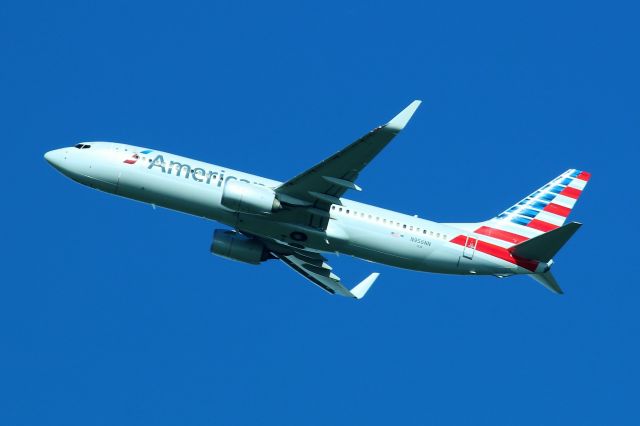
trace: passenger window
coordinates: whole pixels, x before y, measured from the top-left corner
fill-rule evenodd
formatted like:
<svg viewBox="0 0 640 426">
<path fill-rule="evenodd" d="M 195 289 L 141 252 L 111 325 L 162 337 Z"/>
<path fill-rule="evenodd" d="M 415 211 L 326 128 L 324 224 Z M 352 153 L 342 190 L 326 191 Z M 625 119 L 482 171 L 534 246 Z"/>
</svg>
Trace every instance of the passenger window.
<svg viewBox="0 0 640 426">
<path fill-rule="evenodd" d="M 405 223 L 403 226 L 403 229 L 406 229 L 407 227 L 407 226 Z"/>
<path fill-rule="evenodd" d="M 413 230 L 413 226 L 410 226 L 409 230 L 410 228 L 411 232 Z"/>
<path fill-rule="evenodd" d="M 427 231 L 425 230 L 423 230 L 423 234 L 427 234 Z"/>
<path fill-rule="evenodd" d="M 437 233 L 437 237 L 440 238 L 440 233 Z"/>
<path fill-rule="evenodd" d="M 433 231 L 430 231 L 430 236 L 433 236 L 434 235 Z"/>
<path fill-rule="evenodd" d="M 383 223 L 385 223 L 386 225 L 387 221 L 386 219 L 385 219 L 383 219 Z"/>
<path fill-rule="evenodd" d="M 335 205 L 333 205 L 332 208 L 332 210 L 335 210 Z"/>
<path fill-rule="evenodd" d="M 346 211 L 346 214 L 349 214 L 350 210 L 348 208 Z"/>
<path fill-rule="evenodd" d="M 342 212 L 342 208 L 339 208 L 339 212 Z"/>
</svg>

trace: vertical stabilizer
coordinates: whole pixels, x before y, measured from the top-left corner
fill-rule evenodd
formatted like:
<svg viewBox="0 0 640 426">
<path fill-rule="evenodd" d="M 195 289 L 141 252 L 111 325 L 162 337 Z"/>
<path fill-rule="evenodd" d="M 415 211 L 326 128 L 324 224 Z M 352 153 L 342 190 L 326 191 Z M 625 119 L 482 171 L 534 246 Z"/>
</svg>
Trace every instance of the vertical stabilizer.
<svg viewBox="0 0 640 426">
<path fill-rule="evenodd" d="M 575 169 L 570 169 L 565 172 L 504 211 L 494 218 L 482 223 L 480 227 L 474 232 L 496 238 L 512 244 L 516 244 L 557 229 L 563 226 L 575 204 L 585 188 L 591 176 L 588 172 Z"/>
</svg>

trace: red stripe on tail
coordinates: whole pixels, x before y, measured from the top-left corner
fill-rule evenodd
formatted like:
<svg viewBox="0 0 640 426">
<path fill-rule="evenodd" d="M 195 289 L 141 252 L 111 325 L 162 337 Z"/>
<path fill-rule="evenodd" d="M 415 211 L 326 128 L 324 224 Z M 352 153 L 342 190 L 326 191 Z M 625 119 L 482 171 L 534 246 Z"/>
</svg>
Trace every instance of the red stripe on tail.
<svg viewBox="0 0 640 426">
<path fill-rule="evenodd" d="M 460 245 L 465 246 L 466 240 L 466 236 L 462 235 L 459 235 L 450 240 L 451 244 L 452 243 Z"/>
<path fill-rule="evenodd" d="M 474 232 L 478 234 L 484 235 L 505 241 L 515 244 L 528 240 L 528 238 L 517 234 L 502 230 L 486 226 L 483 226 L 474 231 Z"/>
<path fill-rule="evenodd" d="M 563 206 L 557 205 L 559 204 L 549 203 L 543 210 L 547 212 L 555 214 L 561 216 L 566 217 L 570 214 L 571 210 L 571 209 Z"/>
<path fill-rule="evenodd" d="M 477 240 L 475 250 L 514 264 L 527 269 L 533 272 L 537 267 L 539 262 L 534 260 L 530 260 L 514 257 L 508 249 L 481 240 Z M 464 247 L 467 239 L 466 235 L 458 235 L 449 242 L 460 245 Z"/>
<path fill-rule="evenodd" d="M 576 199 L 579 197 L 582 191 L 578 189 L 571 187 L 565 187 L 560 193 L 559 195 L 561 195 Z"/>
<path fill-rule="evenodd" d="M 589 172 L 582 171 L 577 177 L 577 179 L 581 179 L 582 180 L 587 181 L 590 179 L 591 175 Z"/>
<path fill-rule="evenodd" d="M 559 228 L 559 226 L 550 223 L 535 219 L 533 219 L 527 226 L 541 231 L 546 232 Z"/>
</svg>

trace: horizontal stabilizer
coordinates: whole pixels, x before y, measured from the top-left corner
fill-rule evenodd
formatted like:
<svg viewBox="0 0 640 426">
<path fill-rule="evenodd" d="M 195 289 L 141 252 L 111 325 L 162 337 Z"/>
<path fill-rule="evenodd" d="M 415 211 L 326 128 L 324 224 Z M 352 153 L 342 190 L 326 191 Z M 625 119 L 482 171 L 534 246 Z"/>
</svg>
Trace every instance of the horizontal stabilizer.
<svg viewBox="0 0 640 426">
<path fill-rule="evenodd" d="M 530 239 L 514 246 L 509 249 L 513 255 L 521 258 L 545 262 L 549 262 L 553 257 L 581 226 L 579 222 L 572 222 L 563 226 Z"/>
<path fill-rule="evenodd" d="M 532 274 L 528 275 L 551 291 L 557 294 L 563 294 L 563 290 L 559 286 L 557 282 L 551 272 L 552 271 L 548 271 L 543 273 Z"/>
</svg>

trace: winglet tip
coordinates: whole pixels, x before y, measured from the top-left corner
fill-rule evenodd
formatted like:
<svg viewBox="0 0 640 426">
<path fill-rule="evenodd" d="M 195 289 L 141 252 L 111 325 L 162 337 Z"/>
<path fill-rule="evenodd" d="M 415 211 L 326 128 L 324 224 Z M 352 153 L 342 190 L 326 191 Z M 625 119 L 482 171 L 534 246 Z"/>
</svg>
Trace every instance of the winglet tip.
<svg viewBox="0 0 640 426">
<path fill-rule="evenodd" d="M 351 294 L 357 299 L 362 299 L 366 294 L 375 281 L 376 281 L 380 274 L 376 272 L 374 272 L 358 284 L 351 290 Z"/>
<path fill-rule="evenodd" d="M 392 119 L 389 121 L 385 127 L 399 132 L 405 127 L 417 109 L 420 105 L 422 101 L 420 100 L 414 100 L 404 109 Z"/>
</svg>

